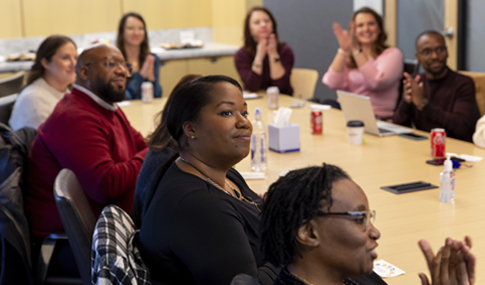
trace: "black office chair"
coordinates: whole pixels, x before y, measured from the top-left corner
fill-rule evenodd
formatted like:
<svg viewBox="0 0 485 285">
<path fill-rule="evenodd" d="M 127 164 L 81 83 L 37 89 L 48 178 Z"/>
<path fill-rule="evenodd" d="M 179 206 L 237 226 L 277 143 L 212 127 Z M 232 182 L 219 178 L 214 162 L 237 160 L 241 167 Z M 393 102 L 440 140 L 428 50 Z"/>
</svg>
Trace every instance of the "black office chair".
<svg viewBox="0 0 485 285">
<path fill-rule="evenodd" d="M 96 221 L 96 218 L 89 204 L 85 194 L 74 172 L 68 169 L 62 169 L 57 176 L 54 183 L 54 193 L 56 204 L 74 256 L 83 284 L 91 284 L 91 251 L 92 237 Z"/>
<path fill-rule="evenodd" d="M 413 74 L 417 74 L 419 71 L 420 64 L 419 63 L 416 59 L 405 59 L 404 62 L 404 66 L 403 71 L 408 73 L 412 75 Z M 396 105 L 394 110 L 398 110 L 397 109 L 401 101 L 403 94 L 403 90 L 404 86 L 402 81 L 404 80 L 404 75 L 401 79 L 399 86 L 399 95 L 397 99 Z"/>
<path fill-rule="evenodd" d="M 2 97 L 13 94 L 19 93 L 23 85 L 24 79 L 24 72 L 20 71 L 9 77 L 0 80 L 0 97 Z"/>
<path fill-rule="evenodd" d="M 3 97 L 0 98 L 0 123 L 5 123 L 3 124 L 8 125 L 8 122 L 10 118 L 13 107 L 14 104 L 18 97 L 18 94 L 14 94 Z"/>
</svg>

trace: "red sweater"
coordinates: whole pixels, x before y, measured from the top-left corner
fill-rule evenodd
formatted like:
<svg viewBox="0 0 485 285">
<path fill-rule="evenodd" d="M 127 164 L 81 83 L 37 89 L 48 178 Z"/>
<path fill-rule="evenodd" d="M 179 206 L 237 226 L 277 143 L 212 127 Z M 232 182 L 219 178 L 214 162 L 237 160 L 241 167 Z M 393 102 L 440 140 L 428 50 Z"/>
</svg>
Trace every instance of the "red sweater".
<svg viewBox="0 0 485 285">
<path fill-rule="evenodd" d="M 235 55 L 235 62 L 236 68 L 244 84 L 244 89 L 253 92 L 255 92 L 261 89 L 266 89 L 271 86 L 277 86 L 282 94 L 293 95 L 293 89 L 290 83 L 290 77 L 294 62 L 294 55 L 290 45 L 284 44 L 278 50 L 280 60 L 285 70 L 285 74 L 280 79 L 272 80 L 270 76 L 269 61 L 267 54 L 263 62 L 263 70 L 261 76 L 252 71 L 252 64 L 253 60 L 247 54 L 244 47 L 238 50 Z"/>
<path fill-rule="evenodd" d="M 62 168 L 68 168 L 74 172 L 86 194 L 94 214 L 98 217 L 103 207 L 109 204 L 116 204 L 129 213 L 131 209 L 137 177 L 148 149 L 141 134 L 132 128 L 124 114 L 119 108 L 114 111 L 107 110 L 94 101 L 89 96 L 74 88 L 72 94 L 68 94 L 59 102 L 46 122 L 39 127 L 37 136 L 32 146 L 29 161 L 29 187 L 26 199 L 26 209 L 33 235 L 37 237 L 43 237 L 53 232 L 63 231 L 63 226 L 55 204 L 53 193 L 53 186 L 55 178 Z"/>
</svg>

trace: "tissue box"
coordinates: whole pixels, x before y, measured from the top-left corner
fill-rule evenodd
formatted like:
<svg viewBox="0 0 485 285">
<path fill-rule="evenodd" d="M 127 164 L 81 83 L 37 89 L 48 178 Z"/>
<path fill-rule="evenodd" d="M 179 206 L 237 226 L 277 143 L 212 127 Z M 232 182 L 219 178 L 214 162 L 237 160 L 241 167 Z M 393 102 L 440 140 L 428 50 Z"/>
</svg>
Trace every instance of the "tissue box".
<svg viewBox="0 0 485 285">
<path fill-rule="evenodd" d="M 268 124 L 269 144 L 269 149 L 276 152 L 281 153 L 299 151 L 300 149 L 300 129 L 298 124 L 290 124 L 285 127 L 278 127 L 273 124 Z"/>
</svg>

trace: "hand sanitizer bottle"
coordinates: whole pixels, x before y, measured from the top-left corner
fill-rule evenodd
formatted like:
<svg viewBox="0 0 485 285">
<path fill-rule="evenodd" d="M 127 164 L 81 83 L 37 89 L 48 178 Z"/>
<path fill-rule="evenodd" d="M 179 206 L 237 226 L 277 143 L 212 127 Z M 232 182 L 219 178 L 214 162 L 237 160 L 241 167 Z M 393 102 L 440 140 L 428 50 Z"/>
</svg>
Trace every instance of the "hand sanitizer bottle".
<svg viewBox="0 0 485 285">
<path fill-rule="evenodd" d="M 255 119 L 252 124 L 253 125 L 253 129 L 251 141 L 251 169 L 254 171 L 265 171 L 267 168 L 267 155 L 268 149 L 267 151 L 268 144 L 267 146 L 266 130 L 265 126 L 261 118 L 261 110 L 258 108 L 256 108 L 255 113 Z"/>
<path fill-rule="evenodd" d="M 444 163 L 444 171 L 440 173 L 440 201 L 446 203 L 454 200 L 455 196 L 455 172 L 452 165 L 451 156 L 456 156 L 456 154 L 450 153 L 446 153 L 447 158 Z"/>
</svg>

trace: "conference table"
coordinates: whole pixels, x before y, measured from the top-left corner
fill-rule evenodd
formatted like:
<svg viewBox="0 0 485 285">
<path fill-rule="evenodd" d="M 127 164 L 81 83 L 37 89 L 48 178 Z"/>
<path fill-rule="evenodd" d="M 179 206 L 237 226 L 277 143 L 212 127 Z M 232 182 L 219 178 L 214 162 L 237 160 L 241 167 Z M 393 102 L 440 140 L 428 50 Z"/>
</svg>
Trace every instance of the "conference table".
<svg viewBox="0 0 485 285">
<path fill-rule="evenodd" d="M 427 239 L 436 252 L 443 244 L 446 237 L 461 239 L 466 235 L 470 235 L 474 241 L 472 251 L 478 259 L 476 284 L 485 284 L 485 276 L 480 273 L 485 271 L 485 217 L 480 216 L 485 206 L 485 161 L 473 163 L 464 163 L 472 167 L 462 166 L 456 171 L 456 199 L 450 203 L 441 203 L 439 199 L 439 188 L 397 195 L 381 189 L 379 187 L 418 181 L 423 181 L 439 186 L 439 176 L 444 166 L 435 166 L 424 163 L 430 158 L 430 140 L 416 141 L 397 136 L 379 137 L 364 133 L 365 142 L 361 145 L 352 145 L 348 143 L 343 113 L 339 110 L 333 109 L 323 112 L 323 134 L 311 134 L 309 101 L 302 108 L 294 108 L 290 122 L 300 124 L 300 151 L 281 154 L 269 151 L 268 156 L 268 168 L 265 179 L 246 181 L 256 193 L 264 193 L 272 183 L 278 179 L 280 172 L 325 163 L 338 165 L 346 171 L 356 183 L 360 185 L 368 196 L 370 208 L 377 211 L 375 225 L 382 233 L 377 250 L 379 257 L 405 271 L 404 275 L 384 279 L 388 284 L 395 285 L 421 284 L 417 273 L 422 272 L 429 274 L 425 260 L 417 244 L 420 239 Z M 138 101 L 131 101 L 129 106 L 122 107 L 132 125 L 144 135 L 149 134 L 160 121 L 156 116 L 163 108 L 166 98 L 161 98 L 149 103 Z M 448 138 L 445 145 L 447 152 L 485 157 L 485 150 L 477 147 L 470 143 Z M 265 93 L 258 93 L 260 98 L 247 100 L 250 120 L 254 119 L 253 115 L 256 107 L 261 107 L 263 114 L 263 120 L 267 124 L 272 122 L 273 110 L 268 109 Z M 250 159 L 247 157 L 235 166 L 238 171 L 250 172 Z M 296 99 L 289 96 L 279 95 L 279 106 L 288 107 Z M 428 133 L 416 130 L 415 133 L 429 137 Z"/>
</svg>

